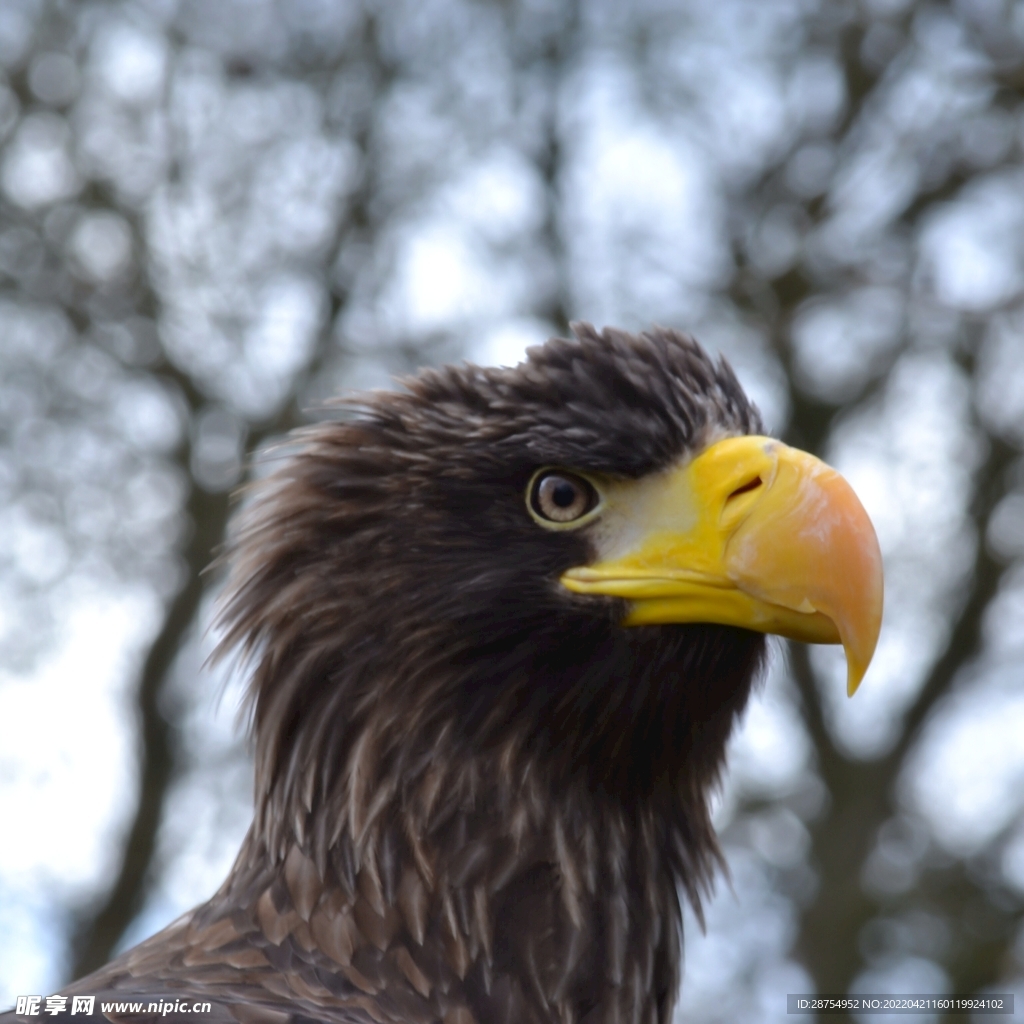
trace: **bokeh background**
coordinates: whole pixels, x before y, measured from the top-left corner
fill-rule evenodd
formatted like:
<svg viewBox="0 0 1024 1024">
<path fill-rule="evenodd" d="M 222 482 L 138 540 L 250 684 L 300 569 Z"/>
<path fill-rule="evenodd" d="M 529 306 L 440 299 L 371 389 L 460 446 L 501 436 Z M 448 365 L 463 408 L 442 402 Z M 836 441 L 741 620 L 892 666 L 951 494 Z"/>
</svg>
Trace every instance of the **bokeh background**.
<svg viewBox="0 0 1024 1024">
<path fill-rule="evenodd" d="M 1024 4 L 1018 0 L 305 0 L 1 0 L 0 26 L 0 1005 L 55 990 L 207 897 L 224 877 L 250 818 L 252 771 L 236 718 L 240 679 L 204 668 L 219 574 L 200 575 L 223 539 L 235 489 L 282 432 L 322 415 L 327 398 L 351 388 L 389 387 L 392 375 L 450 359 L 508 364 L 576 318 L 638 330 L 655 322 L 686 329 L 730 359 L 775 433 L 832 461 L 850 478 L 875 521 L 887 565 L 887 612 L 877 657 L 855 701 L 846 701 L 841 651 L 782 646 L 735 742 L 716 815 L 732 870 L 710 907 L 706 935 L 689 919 L 679 1022 L 784 1021 L 787 991 L 1016 992 L 1024 1005 Z"/>
</svg>

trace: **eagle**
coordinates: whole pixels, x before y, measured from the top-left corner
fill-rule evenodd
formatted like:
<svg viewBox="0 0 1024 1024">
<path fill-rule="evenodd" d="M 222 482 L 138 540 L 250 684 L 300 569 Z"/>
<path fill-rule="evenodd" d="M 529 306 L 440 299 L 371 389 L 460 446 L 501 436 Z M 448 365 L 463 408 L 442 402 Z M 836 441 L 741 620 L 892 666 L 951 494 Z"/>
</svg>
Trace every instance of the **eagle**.
<svg viewBox="0 0 1024 1024">
<path fill-rule="evenodd" d="M 725 359 L 713 360 L 690 336 L 660 327 L 637 335 L 575 323 L 572 337 L 537 346 L 514 368 L 449 367 L 423 370 L 395 390 L 358 397 L 347 417 L 299 431 L 279 468 L 254 488 L 233 529 L 222 613 L 222 650 L 240 652 L 248 671 L 255 764 L 255 817 L 227 880 L 211 899 L 61 994 L 95 997 L 94 1014 L 113 1020 L 212 1020 L 248 1024 L 668 1024 L 680 985 L 683 900 L 699 910 L 722 860 L 708 808 L 732 731 L 765 665 L 768 634 L 845 647 L 851 695 L 869 666 L 883 611 L 881 557 L 871 522 L 847 481 L 824 463 L 763 434 L 762 420 Z"/>
</svg>

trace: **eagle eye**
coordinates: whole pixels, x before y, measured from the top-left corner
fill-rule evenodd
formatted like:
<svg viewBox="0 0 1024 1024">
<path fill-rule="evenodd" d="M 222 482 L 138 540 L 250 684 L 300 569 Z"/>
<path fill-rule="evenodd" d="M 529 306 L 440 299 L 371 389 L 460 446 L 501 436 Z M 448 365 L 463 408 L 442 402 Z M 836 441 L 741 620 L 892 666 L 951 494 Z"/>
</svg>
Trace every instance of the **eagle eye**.
<svg viewBox="0 0 1024 1024">
<path fill-rule="evenodd" d="M 546 470 L 536 474 L 529 489 L 528 504 L 533 517 L 543 525 L 562 526 L 576 522 L 595 509 L 599 501 L 597 491 L 589 481 L 573 473 L 560 470 Z"/>
</svg>

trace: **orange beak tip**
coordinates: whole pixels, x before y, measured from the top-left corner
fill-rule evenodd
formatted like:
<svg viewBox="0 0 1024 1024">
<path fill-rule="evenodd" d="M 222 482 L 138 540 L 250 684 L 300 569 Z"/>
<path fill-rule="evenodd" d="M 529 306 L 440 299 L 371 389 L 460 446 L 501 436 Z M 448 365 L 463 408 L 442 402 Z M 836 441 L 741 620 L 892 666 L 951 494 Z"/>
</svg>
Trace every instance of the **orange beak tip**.
<svg viewBox="0 0 1024 1024">
<path fill-rule="evenodd" d="M 847 678 L 847 692 L 848 698 L 852 698 L 862 682 L 864 673 L 854 668 L 853 664 L 849 664 Z"/>
</svg>

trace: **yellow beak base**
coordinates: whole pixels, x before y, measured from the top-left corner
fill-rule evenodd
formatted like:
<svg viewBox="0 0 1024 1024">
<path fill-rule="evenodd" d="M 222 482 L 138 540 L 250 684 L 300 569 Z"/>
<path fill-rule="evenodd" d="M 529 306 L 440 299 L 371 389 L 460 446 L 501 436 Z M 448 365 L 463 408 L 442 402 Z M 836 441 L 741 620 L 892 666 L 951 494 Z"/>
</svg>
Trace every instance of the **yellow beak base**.
<svg viewBox="0 0 1024 1024">
<path fill-rule="evenodd" d="M 625 625 L 701 622 L 733 625 L 813 643 L 843 643 L 848 661 L 848 694 L 853 695 L 871 662 L 881 625 L 883 594 L 882 561 L 876 535 L 865 510 L 844 478 L 815 457 L 765 437 L 739 437 L 716 442 L 686 465 L 640 481 L 615 481 L 608 485 L 604 511 L 593 535 L 600 555 L 596 564 L 567 571 L 560 582 L 575 593 L 617 596 L 630 602 Z"/>
</svg>

